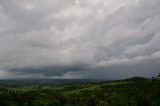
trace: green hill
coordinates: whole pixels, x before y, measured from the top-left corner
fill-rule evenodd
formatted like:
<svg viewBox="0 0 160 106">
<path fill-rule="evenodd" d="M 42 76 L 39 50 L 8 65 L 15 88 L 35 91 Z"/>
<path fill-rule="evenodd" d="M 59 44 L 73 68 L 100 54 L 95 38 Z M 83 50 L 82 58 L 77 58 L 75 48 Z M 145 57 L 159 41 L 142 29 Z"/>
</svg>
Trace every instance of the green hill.
<svg viewBox="0 0 160 106">
<path fill-rule="evenodd" d="M 63 82 L 59 83 L 50 81 L 49 82 L 45 81 L 40 81 L 34 82 L 36 81 L 30 81 L 26 83 L 25 82 L 25 81 L 20 81 L 23 83 L 10 82 L 1 84 L 0 91 L 0 106 L 160 106 L 160 80 L 155 78 L 156 79 L 150 79 L 139 77 L 134 77 L 127 79 L 123 80 L 109 81 L 92 81 L 80 82 L 82 81 L 77 82 L 71 81 L 63 83 Z M 46 83 L 41 83 L 44 82 Z"/>
</svg>

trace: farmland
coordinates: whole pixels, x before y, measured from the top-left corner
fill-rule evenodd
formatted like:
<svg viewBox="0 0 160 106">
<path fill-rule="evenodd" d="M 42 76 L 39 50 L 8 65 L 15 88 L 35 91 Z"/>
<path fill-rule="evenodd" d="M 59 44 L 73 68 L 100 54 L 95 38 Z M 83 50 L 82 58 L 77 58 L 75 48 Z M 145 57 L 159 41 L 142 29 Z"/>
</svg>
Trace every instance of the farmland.
<svg viewBox="0 0 160 106">
<path fill-rule="evenodd" d="M 159 106 L 160 104 L 160 80 L 155 78 L 153 79 L 149 79 L 137 77 L 136 77 L 128 79 L 112 81 L 108 81 L 88 80 L 48 80 L 44 79 L 38 80 L 1 80 L 0 83 L 0 105 L 3 106 Z"/>
</svg>

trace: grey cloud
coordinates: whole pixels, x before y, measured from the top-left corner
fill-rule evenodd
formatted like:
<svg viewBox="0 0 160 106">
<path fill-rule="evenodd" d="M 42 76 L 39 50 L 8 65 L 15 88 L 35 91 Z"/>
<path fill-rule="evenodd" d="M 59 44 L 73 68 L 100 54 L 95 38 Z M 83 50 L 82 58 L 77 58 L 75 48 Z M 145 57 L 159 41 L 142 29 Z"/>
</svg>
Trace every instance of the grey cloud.
<svg viewBox="0 0 160 106">
<path fill-rule="evenodd" d="M 22 0 L 24 1 L 16 0 L 0 0 L 0 69 L 3 76 L 2 77 L 16 76 L 16 74 L 23 77 L 25 75 L 29 77 L 37 76 L 42 77 L 60 76 L 62 78 L 73 78 L 77 77 L 86 78 L 100 78 L 113 79 L 124 78 L 132 76 L 151 76 L 158 73 L 160 61 L 159 55 L 160 49 L 159 45 L 160 39 L 160 26 L 159 22 L 160 16 L 160 6 L 159 8 L 160 1 L 158 0 L 150 1 L 152 0 L 115 0 L 117 1 L 109 0 L 72 0 L 68 1 L 64 0 L 48 0 L 44 1 L 40 0 Z"/>
<path fill-rule="evenodd" d="M 54 24 L 50 18 L 52 15 L 64 9 L 73 4 L 72 2 L 67 2 L 64 0 L 60 2 L 61 1 L 56 0 L 52 1 L 53 0 L 48 0 L 44 2 L 36 0 L 35 1 L 31 1 L 27 0 L 23 1 L 16 0 L 12 1 L 1 0 L 0 3 L 5 16 L 9 18 L 12 22 L 13 20 L 14 26 L 9 30 L 13 33 L 23 33 L 28 31 L 41 30 L 45 30 L 49 28 L 52 24 Z"/>
<path fill-rule="evenodd" d="M 72 72 L 78 72 L 83 70 L 83 71 L 87 69 L 88 68 L 87 66 L 78 64 L 79 65 L 69 66 L 56 66 L 40 67 L 30 67 L 32 68 L 28 67 L 18 68 L 9 69 L 8 71 L 10 72 L 10 71 L 12 72 L 26 74 L 31 74 L 29 73 L 36 74 L 44 74 L 44 75 L 49 77 L 54 76 L 62 76 L 65 74 L 63 73 Z"/>
</svg>

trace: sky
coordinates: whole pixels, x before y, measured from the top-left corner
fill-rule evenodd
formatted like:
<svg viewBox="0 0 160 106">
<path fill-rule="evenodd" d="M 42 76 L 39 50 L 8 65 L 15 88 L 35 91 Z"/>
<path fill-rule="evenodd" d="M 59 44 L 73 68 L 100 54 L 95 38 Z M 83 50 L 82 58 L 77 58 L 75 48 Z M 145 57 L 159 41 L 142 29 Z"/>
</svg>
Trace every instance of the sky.
<svg viewBox="0 0 160 106">
<path fill-rule="evenodd" d="M 96 79 L 119 79 L 132 77 L 134 76 L 151 77 L 160 73 L 160 4 L 160 0 L 0 0 L 0 79 L 17 78 L 65 78 L 69 79 L 82 78 L 89 79 L 87 78 Z"/>
</svg>

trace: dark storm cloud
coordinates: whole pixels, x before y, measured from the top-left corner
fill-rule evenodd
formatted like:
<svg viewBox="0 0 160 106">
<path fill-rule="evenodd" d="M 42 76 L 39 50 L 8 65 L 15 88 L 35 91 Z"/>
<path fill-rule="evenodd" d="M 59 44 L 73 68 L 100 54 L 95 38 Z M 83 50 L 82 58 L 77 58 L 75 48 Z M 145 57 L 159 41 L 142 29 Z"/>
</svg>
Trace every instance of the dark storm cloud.
<svg viewBox="0 0 160 106">
<path fill-rule="evenodd" d="M 64 0 L 22 0 L 1 0 L 0 3 L 0 78 L 32 77 L 50 77 L 55 76 L 59 78 L 98 78 L 113 79 L 124 78 L 134 76 L 151 76 L 159 72 L 160 58 L 160 26 L 159 22 L 160 16 L 160 1 L 158 0 L 108 0 L 72 0 L 68 1 Z"/>
<path fill-rule="evenodd" d="M 89 71 L 84 74 L 85 77 L 88 78 L 105 79 L 120 79 L 129 78 L 134 76 L 141 77 L 151 77 L 158 74 L 160 71 L 159 72 L 160 67 L 159 63 L 154 62 L 153 64 L 153 62 L 149 62 L 149 63 L 144 62 L 144 63 L 129 65 L 117 65 L 113 67 L 114 66 L 109 67 L 105 68 L 107 67 L 102 67 L 94 69 L 91 70 L 93 71 Z"/>
<path fill-rule="evenodd" d="M 31 74 L 29 73 L 37 74 L 41 73 L 45 75 L 46 76 L 50 76 L 48 77 L 55 76 L 62 76 L 65 74 L 63 73 L 72 72 L 76 72 L 84 70 L 86 70 L 88 67 L 84 65 L 77 65 L 73 66 L 55 66 L 41 67 L 33 68 L 35 67 L 28 68 L 30 67 L 17 68 L 13 69 L 15 68 L 9 70 L 9 71 L 16 72 L 16 73 L 19 72 L 21 73 L 22 72 L 25 74 Z"/>
</svg>

